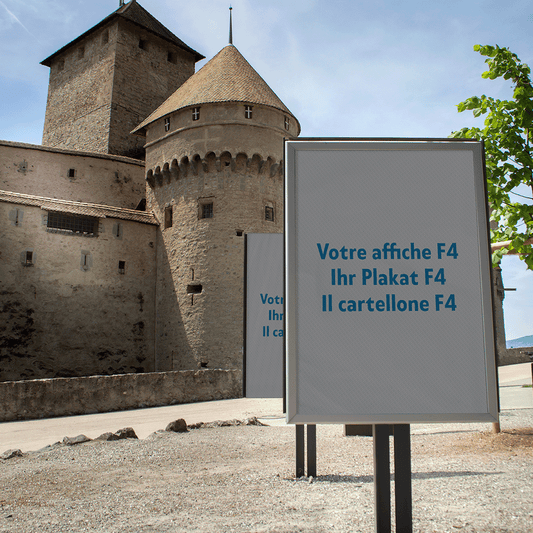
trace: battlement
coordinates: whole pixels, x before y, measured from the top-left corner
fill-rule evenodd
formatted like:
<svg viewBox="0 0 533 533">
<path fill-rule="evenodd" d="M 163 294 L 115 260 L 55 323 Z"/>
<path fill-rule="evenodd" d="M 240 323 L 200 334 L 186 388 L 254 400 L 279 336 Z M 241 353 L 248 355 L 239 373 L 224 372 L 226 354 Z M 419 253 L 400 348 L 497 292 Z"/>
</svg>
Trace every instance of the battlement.
<svg viewBox="0 0 533 533">
<path fill-rule="evenodd" d="M 233 173 L 251 176 L 263 176 L 275 179 L 281 179 L 283 172 L 283 166 L 282 161 L 277 162 L 269 156 L 265 161 L 259 154 L 255 154 L 251 157 L 241 152 L 234 156 L 229 152 L 225 151 L 218 155 L 214 152 L 207 153 L 203 159 L 198 153 L 190 158 L 184 156 L 179 162 L 175 158 L 171 162 L 147 171 L 146 180 L 150 187 L 153 188 L 185 178 L 202 174 L 219 173 L 229 170 Z"/>
</svg>

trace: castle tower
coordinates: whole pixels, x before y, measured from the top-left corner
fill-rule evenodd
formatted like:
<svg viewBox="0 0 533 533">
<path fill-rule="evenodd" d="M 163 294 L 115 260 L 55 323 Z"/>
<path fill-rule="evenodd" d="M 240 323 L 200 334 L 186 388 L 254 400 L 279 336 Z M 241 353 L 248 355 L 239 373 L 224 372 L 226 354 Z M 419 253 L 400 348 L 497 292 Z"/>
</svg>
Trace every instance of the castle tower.
<svg viewBox="0 0 533 533">
<path fill-rule="evenodd" d="M 50 68 L 50 75 L 47 105 L 42 143 L 46 146 L 143 158 L 144 154 L 142 139 L 130 134 L 131 130 L 163 102 L 186 80 L 194 73 L 195 65 L 203 56 L 189 47 L 148 13 L 136 0 L 131 0 L 92 28 L 41 62 Z"/>
<path fill-rule="evenodd" d="M 283 232 L 283 183 L 282 158 L 284 137 L 297 137 L 301 128 L 297 120 L 234 46 L 229 44 L 181 87 L 136 129 L 136 134 L 146 134 L 147 208 L 153 211 L 161 225 L 157 243 L 156 364 L 159 370 L 175 370 L 202 367 L 240 368 L 242 364 L 244 233 Z"/>
</svg>

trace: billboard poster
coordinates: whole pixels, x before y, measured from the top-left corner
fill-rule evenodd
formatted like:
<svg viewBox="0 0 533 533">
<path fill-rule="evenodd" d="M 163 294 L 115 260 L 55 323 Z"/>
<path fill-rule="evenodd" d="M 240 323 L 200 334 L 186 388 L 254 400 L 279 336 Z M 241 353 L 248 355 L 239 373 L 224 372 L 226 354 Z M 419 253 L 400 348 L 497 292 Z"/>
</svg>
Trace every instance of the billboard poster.
<svg viewBox="0 0 533 533">
<path fill-rule="evenodd" d="M 294 423 L 394 423 L 497 420 L 496 377 L 487 206 L 484 176 L 483 145 L 478 141 L 442 139 L 426 140 L 347 140 L 303 139 L 286 142 L 285 270 L 288 421 Z"/>
<path fill-rule="evenodd" d="M 283 348 L 284 332 L 283 240 L 283 234 L 246 234 L 246 300 L 245 363 L 245 396 L 251 398 L 281 398 L 283 394 Z"/>
</svg>

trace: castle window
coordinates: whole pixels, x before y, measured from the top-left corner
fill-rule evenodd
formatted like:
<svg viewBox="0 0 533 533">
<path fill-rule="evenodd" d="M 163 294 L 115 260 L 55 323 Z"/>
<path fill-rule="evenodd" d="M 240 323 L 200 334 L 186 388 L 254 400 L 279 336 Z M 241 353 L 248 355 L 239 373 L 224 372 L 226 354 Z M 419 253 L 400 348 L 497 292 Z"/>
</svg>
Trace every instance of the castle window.
<svg viewBox="0 0 533 533">
<path fill-rule="evenodd" d="M 265 220 L 274 222 L 274 208 L 271 206 L 265 206 Z"/>
<path fill-rule="evenodd" d="M 241 230 L 236 230 L 236 236 L 238 237 L 242 237 L 243 235 L 243 231 Z"/>
<path fill-rule="evenodd" d="M 84 57 L 85 50 L 84 46 L 81 46 L 78 50 L 78 58 L 80 59 Z"/>
<path fill-rule="evenodd" d="M 84 216 L 80 216 L 59 212 L 49 212 L 47 218 L 47 226 L 48 230 L 53 232 L 56 231 L 68 233 L 73 233 L 88 236 L 97 236 L 98 226 L 98 218 Z"/>
<path fill-rule="evenodd" d="M 192 120 L 194 121 L 199 120 L 200 116 L 200 107 L 194 107 L 192 111 Z"/>
<path fill-rule="evenodd" d="M 201 217 L 202 219 L 213 218 L 213 203 L 205 203 L 201 205 Z"/>
<path fill-rule="evenodd" d="M 139 38 L 138 47 L 143 50 L 147 50 L 147 41 Z"/>
<path fill-rule="evenodd" d="M 173 63 L 173 64 L 177 64 L 177 54 L 173 52 L 169 51 L 167 54 L 167 61 Z"/>
<path fill-rule="evenodd" d="M 25 253 L 25 260 L 24 262 L 25 266 L 33 265 L 33 251 L 27 250 Z"/>
<path fill-rule="evenodd" d="M 70 178 L 75 178 L 76 176 L 76 169 L 72 168 L 71 167 L 68 171 L 68 175 L 66 175 Z"/>
<path fill-rule="evenodd" d="M 290 125 L 290 121 L 288 117 L 286 115 L 284 118 L 284 125 L 286 130 L 289 130 Z"/>
<path fill-rule="evenodd" d="M 165 132 L 168 132 L 170 129 L 170 118 L 168 117 L 167 116 L 164 120 L 164 128 Z"/>
<path fill-rule="evenodd" d="M 125 274 L 125 261 L 119 261 L 119 265 L 118 268 L 119 274 Z"/>
<path fill-rule="evenodd" d="M 84 271 L 88 271 L 90 267 L 91 266 L 92 266 L 91 256 L 90 252 L 82 250 L 81 253 L 81 269 Z"/>
<path fill-rule="evenodd" d="M 201 293 L 203 288 L 201 284 L 190 284 L 192 285 L 187 285 L 187 294 L 199 294 Z"/>
<path fill-rule="evenodd" d="M 14 221 L 13 221 L 15 226 L 21 226 L 22 224 L 23 212 L 21 209 L 17 208 L 14 211 Z"/>
<path fill-rule="evenodd" d="M 166 208 L 165 206 L 164 221 L 164 228 L 166 229 L 172 227 L 173 223 L 173 207 L 171 206 L 167 206 Z"/>
<path fill-rule="evenodd" d="M 113 225 L 113 234 L 115 238 L 121 239 L 123 235 L 123 227 L 122 223 L 118 223 Z"/>
<path fill-rule="evenodd" d="M 248 119 L 252 119 L 252 106 L 248 105 L 245 105 L 245 118 Z"/>
</svg>

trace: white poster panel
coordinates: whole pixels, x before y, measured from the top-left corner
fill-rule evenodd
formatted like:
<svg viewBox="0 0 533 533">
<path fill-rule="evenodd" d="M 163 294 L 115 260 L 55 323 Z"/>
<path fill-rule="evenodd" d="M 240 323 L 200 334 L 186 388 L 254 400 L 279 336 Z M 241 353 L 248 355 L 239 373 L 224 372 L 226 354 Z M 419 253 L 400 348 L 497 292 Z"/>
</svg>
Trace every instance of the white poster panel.
<svg viewBox="0 0 533 533">
<path fill-rule="evenodd" d="M 298 140 L 286 142 L 286 283 L 288 399 L 288 421 L 294 423 L 399 423 L 445 421 L 495 421 L 497 416 L 496 376 L 483 148 L 480 142 L 443 140 L 423 141 L 350 141 Z"/>
<path fill-rule="evenodd" d="M 247 263 L 246 270 L 246 356 L 246 397 L 255 398 L 281 398 L 283 394 L 283 344 L 284 322 L 283 317 L 284 309 L 283 294 L 284 290 L 283 279 L 283 234 L 246 234 Z"/>
</svg>

